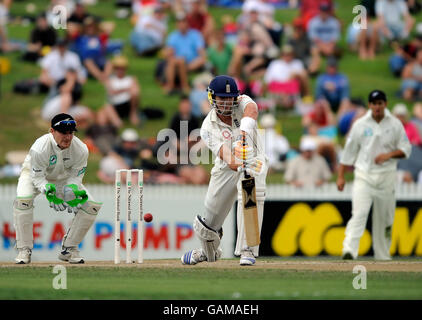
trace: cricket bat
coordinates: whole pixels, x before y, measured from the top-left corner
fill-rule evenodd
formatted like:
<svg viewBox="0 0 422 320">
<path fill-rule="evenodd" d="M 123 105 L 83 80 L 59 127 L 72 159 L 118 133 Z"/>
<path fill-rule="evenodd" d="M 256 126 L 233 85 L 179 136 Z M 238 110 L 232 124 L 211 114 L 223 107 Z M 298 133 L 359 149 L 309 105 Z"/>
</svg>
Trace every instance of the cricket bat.
<svg viewBox="0 0 422 320">
<path fill-rule="evenodd" d="M 242 186 L 242 200 L 243 204 L 244 224 L 245 231 L 247 244 L 250 247 L 256 246 L 260 244 L 260 235 L 258 219 L 258 213 L 257 208 L 256 195 L 255 178 L 250 176 L 245 170 L 244 177 L 241 182 Z M 243 132 L 242 139 L 243 146 L 247 145 L 246 144 L 246 134 L 247 133 Z"/>
</svg>

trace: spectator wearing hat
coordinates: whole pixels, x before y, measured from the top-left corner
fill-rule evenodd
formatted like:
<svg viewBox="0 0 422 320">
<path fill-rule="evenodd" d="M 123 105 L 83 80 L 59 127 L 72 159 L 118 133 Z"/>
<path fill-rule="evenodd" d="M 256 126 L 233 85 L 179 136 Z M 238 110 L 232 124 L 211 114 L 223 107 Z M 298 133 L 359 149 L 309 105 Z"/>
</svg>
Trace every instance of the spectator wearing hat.
<svg viewBox="0 0 422 320">
<path fill-rule="evenodd" d="M 318 50 L 321 55 L 326 56 L 340 55 L 340 51 L 337 44 L 340 39 L 341 33 L 341 29 L 340 22 L 331 13 L 331 5 L 325 2 L 320 4 L 319 10 L 319 14 L 310 20 L 308 26 L 308 33 L 309 37 Z"/>
<path fill-rule="evenodd" d="M 186 15 L 180 13 L 176 16 L 177 24 L 177 29 L 168 35 L 166 42 L 166 46 L 164 51 L 165 63 L 165 80 L 164 89 L 165 93 L 169 94 L 173 93 L 176 88 L 176 78 L 179 81 L 181 89 L 185 94 L 189 94 L 190 88 L 188 78 L 189 73 L 201 70 L 205 66 L 206 58 L 205 43 L 202 35 L 199 31 L 190 28 L 186 19 Z"/>
<path fill-rule="evenodd" d="M 301 60 L 309 74 L 312 76 L 317 74 L 319 71 L 321 60 L 320 54 L 318 49 L 313 45 L 306 32 L 302 22 L 300 19 L 295 19 L 293 22 L 293 32 L 291 36 L 287 39 L 287 44 L 292 46 L 294 49 L 294 54 L 297 59 Z"/>
<path fill-rule="evenodd" d="M 137 20 L 135 27 L 130 36 L 130 40 L 131 44 L 136 51 L 138 55 L 152 54 L 156 52 L 164 46 L 164 45 L 168 27 L 167 24 L 167 18 L 165 14 L 165 10 L 162 6 L 156 5 L 151 15 L 140 15 Z"/>
<path fill-rule="evenodd" d="M 276 99 L 276 104 L 289 108 L 293 108 L 294 106 L 296 97 L 301 95 L 302 90 L 304 95 L 309 95 L 310 89 L 309 79 L 303 64 L 300 60 L 294 58 L 294 54 L 293 47 L 289 45 L 284 45 L 281 51 L 280 58 L 272 61 L 269 65 L 264 76 L 264 82 L 268 93 Z"/>
<path fill-rule="evenodd" d="M 137 126 L 140 124 L 139 111 L 141 88 L 136 78 L 127 74 L 128 62 L 127 58 L 123 56 L 117 56 L 112 59 L 113 74 L 105 81 L 105 85 L 107 92 L 107 103 L 98 113 L 98 123 L 103 126 L 109 124 L 117 128 L 123 127 L 123 119 L 129 119 L 132 125 Z"/>
<path fill-rule="evenodd" d="M 375 6 L 375 10 L 377 17 L 377 27 L 380 31 L 384 38 L 390 41 L 397 40 L 401 40 L 406 39 L 409 35 L 413 27 L 415 20 L 409 13 L 409 11 L 405 1 L 401 0 L 377 0 Z"/>
<path fill-rule="evenodd" d="M 98 23 L 95 18 L 90 16 L 85 19 L 84 22 L 83 34 L 76 39 L 74 43 L 74 50 L 79 56 L 83 65 L 86 69 L 90 77 L 94 78 L 103 83 L 106 81 L 112 70 L 112 64 L 108 61 L 106 56 L 107 52 L 106 44 L 102 40 L 100 36 L 100 32 Z"/>
<path fill-rule="evenodd" d="M 316 82 L 315 95 L 315 99 L 325 99 L 328 101 L 333 112 L 336 113 L 340 110 L 343 110 L 348 108 L 350 100 L 350 90 L 349 83 L 348 79 L 346 75 L 338 72 L 338 63 L 336 59 L 331 56 L 327 61 L 326 73 L 319 75 Z"/>
<path fill-rule="evenodd" d="M 404 99 L 409 101 L 418 100 L 422 100 L 422 48 L 419 48 L 416 54 L 416 60 L 406 65 L 402 73 L 402 83 L 401 88 L 402 94 Z"/>
<path fill-rule="evenodd" d="M 318 187 L 330 180 L 332 174 L 324 158 L 315 152 L 317 147 L 316 143 L 311 139 L 306 138 L 301 140 L 300 147 L 301 154 L 288 162 L 284 178 L 286 182 L 296 187 Z"/>
<path fill-rule="evenodd" d="M 275 117 L 271 113 L 267 113 L 261 116 L 259 123 L 261 128 L 265 130 L 265 152 L 269 160 L 268 166 L 270 171 L 277 172 L 285 169 L 285 164 L 286 156 L 290 148 L 287 138 L 280 134 L 276 129 L 276 125 L 277 125 Z"/>
<path fill-rule="evenodd" d="M 397 117 L 401 122 L 402 123 L 409 141 L 412 145 L 421 146 L 422 146 L 422 140 L 419 131 L 417 127 L 413 122 L 409 121 L 409 113 L 407 108 L 405 104 L 401 103 L 397 103 L 394 107 L 392 111 L 393 115 Z"/>
</svg>

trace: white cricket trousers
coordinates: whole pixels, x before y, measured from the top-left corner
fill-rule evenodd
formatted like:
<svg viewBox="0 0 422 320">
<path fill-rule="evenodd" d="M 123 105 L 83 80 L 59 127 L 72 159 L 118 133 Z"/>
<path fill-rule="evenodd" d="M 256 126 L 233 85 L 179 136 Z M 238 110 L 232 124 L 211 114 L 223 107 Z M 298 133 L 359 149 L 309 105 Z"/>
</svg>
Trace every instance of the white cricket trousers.
<svg viewBox="0 0 422 320">
<path fill-rule="evenodd" d="M 372 239 L 374 254 L 374 258 L 378 260 L 390 260 L 391 234 L 396 204 L 395 197 L 395 193 L 396 171 L 386 172 L 374 174 L 367 174 L 356 169 L 352 194 L 352 216 L 347 224 L 343 246 L 343 253 L 350 252 L 355 259 L 358 255 L 359 243 L 364 232 L 371 205 L 372 207 Z"/>
<path fill-rule="evenodd" d="M 246 234 L 244 229 L 242 197 L 241 181 L 244 174 L 243 172 L 236 172 L 228 168 L 221 169 L 217 168 L 213 168 L 207 194 L 205 198 L 205 213 L 204 218 L 207 225 L 215 230 L 219 230 L 222 226 L 228 214 L 232 208 L 237 198 L 238 201 L 237 214 L 237 227 L 238 233 L 235 251 L 235 255 L 240 255 L 242 249 L 247 248 L 246 239 Z M 267 170 L 267 165 L 264 165 L 263 171 L 259 176 L 255 178 L 256 184 L 256 195 L 258 214 L 259 229 L 261 230 L 265 197 L 266 178 Z M 259 246 L 251 248 L 255 256 L 258 256 Z"/>
<path fill-rule="evenodd" d="M 14 208 L 13 213 L 14 221 L 14 225 L 16 233 L 16 245 L 19 250 L 19 248 L 28 247 L 33 248 L 33 200 L 41 193 L 34 185 L 32 181 L 31 174 L 29 169 L 23 168 L 18 180 L 17 191 L 17 201 L 22 202 L 29 201 L 31 204 L 26 208 Z M 53 183 L 56 185 L 57 193 L 56 193 L 59 198 L 63 198 L 62 190 L 67 181 L 49 181 L 49 183 Z M 82 184 L 82 188 L 87 192 L 88 198 L 92 201 L 94 201 L 87 189 Z"/>
</svg>

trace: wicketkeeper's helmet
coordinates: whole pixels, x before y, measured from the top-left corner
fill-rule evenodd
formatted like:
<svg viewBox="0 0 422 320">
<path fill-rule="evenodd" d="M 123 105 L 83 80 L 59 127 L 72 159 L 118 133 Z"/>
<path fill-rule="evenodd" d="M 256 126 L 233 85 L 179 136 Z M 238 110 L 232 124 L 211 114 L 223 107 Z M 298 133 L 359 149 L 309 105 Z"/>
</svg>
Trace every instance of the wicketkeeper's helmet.
<svg viewBox="0 0 422 320">
<path fill-rule="evenodd" d="M 239 91 L 237 85 L 235 81 L 232 77 L 224 75 L 220 75 L 215 77 L 210 83 L 207 90 L 208 92 L 208 99 L 210 103 L 211 107 L 215 108 L 217 113 L 223 115 L 231 115 L 236 107 L 239 105 L 237 99 L 239 95 Z M 216 96 L 224 98 L 230 97 L 235 98 L 229 100 L 216 102 Z"/>
</svg>

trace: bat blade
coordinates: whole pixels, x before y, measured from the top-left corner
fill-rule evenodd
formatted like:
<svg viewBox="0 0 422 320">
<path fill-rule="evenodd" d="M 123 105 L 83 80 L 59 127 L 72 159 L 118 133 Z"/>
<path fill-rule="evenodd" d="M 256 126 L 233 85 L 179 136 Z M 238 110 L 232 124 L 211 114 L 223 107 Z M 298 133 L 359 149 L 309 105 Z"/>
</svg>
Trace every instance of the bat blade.
<svg viewBox="0 0 422 320">
<path fill-rule="evenodd" d="M 259 228 L 257 207 L 256 198 L 255 180 L 253 177 L 249 177 L 242 180 L 242 195 L 243 205 L 244 223 L 247 245 L 251 247 L 256 246 L 260 244 L 260 235 Z"/>
</svg>

